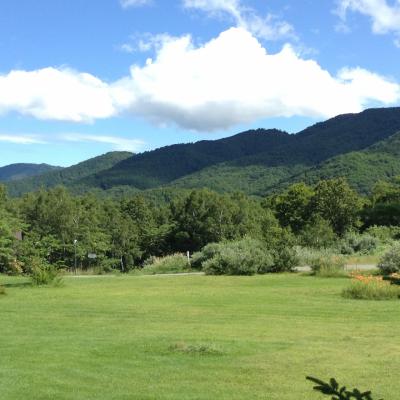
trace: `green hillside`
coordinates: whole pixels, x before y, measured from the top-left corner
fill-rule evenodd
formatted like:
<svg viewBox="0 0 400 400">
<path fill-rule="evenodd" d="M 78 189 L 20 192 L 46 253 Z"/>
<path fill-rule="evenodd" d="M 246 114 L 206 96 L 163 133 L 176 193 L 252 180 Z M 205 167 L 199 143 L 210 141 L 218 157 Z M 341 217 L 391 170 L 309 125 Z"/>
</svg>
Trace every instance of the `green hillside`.
<svg viewBox="0 0 400 400">
<path fill-rule="evenodd" d="M 363 150 L 348 153 L 333 157 L 310 168 L 303 164 L 284 166 L 268 167 L 261 165 L 238 166 L 227 163 L 216 165 L 172 182 L 169 186 L 180 188 L 198 188 L 207 187 L 216 191 L 225 192 L 240 190 L 248 194 L 261 196 L 273 192 L 278 192 L 295 182 L 304 181 L 309 184 L 316 184 L 319 180 L 340 177 L 346 177 L 352 187 L 361 193 L 368 194 L 377 181 L 389 179 L 400 174 L 400 132 L 394 135 Z"/>
<path fill-rule="evenodd" d="M 18 180 L 23 179 L 28 177 L 40 175 L 47 172 L 57 170 L 61 170 L 61 167 L 53 166 L 46 164 L 19 163 L 18 163 L 17 164 L 13 164 L 2 167 L 0 167 L 0 182 L 5 182 Z"/>
<path fill-rule="evenodd" d="M 376 181 L 400 174 L 400 165 L 397 160 L 400 152 L 400 141 L 397 134 L 400 130 L 400 108 L 369 109 L 361 113 L 341 115 L 314 125 L 296 134 L 290 134 L 277 130 L 258 129 L 245 132 L 224 139 L 168 146 L 139 154 L 116 152 L 97 157 L 61 171 L 53 171 L 39 176 L 8 183 L 8 191 L 14 196 L 43 187 L 51 187 L 62 184 L 79 193 L 91 190 L 100 194 L 111 194 L 115 196 L 145 190 L 166 188 L 173 189 L 185 189 L 205 187 L 221 192 L 230 192 L 239 190 L 252 195 L 263 195 L 280 190 L 292 183 L 301 180 L 312 183 L 325 178 L 344 176 L 358 190 L 363 193 L 368 192 Z"/>
<path fill-rule="evenodd" d="M 110 152 L 105 154 L 88 160 L 67 168 L 61 170 L 51 171 L 43 174 L 39 176 L 27 178 L 12 182 L 6 184 L 9 194 L 13 196 L 18 196 L 24 193 L 36 190 L 42 187 L 47 188 L 53 187 L 58 185 L 73 186 L 76 181 L 80 179 L 98 172 L 106 170 L 123 160 L 132 156 L 132 153 L 126 152 Z"/>
<path fill-rule="evenodd" d="M 264 194 L 301 175 L 306 170 L 336 156 L 364 149 L 400 131 L 400 108 L 369 109 L 359 114 L 342 115 L 308 128 L 297 134 L 291 135 L 281 131 L 260 129 L 246 132 L 227 138 L 215 141 L 202 141 L 197 143 L 174 145 L 136 155 L 117 164 L 113 168 L 83 179 L 79 182 L 85 186 L 106 189 L 122 185 L 132 186 L 138 189 L 146 189 L 171 185 L 185 188 L 205 186 L 220 191 L 242 190 L 252 194 Z"/>
</svg>

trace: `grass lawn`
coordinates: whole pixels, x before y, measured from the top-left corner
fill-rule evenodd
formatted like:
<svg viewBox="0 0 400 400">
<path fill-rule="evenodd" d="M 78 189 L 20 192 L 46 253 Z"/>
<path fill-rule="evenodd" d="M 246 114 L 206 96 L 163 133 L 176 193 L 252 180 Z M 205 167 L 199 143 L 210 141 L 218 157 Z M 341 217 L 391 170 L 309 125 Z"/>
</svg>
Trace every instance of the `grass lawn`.
<svg viewBox="0 0 400 400">
<path fill-rule="evenodd" d="M 126 399 L 238 399 L 299 400 L 326 399 L 311 391 L 312 385 L 304 380 L 307 374 L 324 379 L 335 377 L 341 383 L 373 391 L 377 398 L 397 400 L 400 392 L 400 338 L 400 301 L 360 301 L 343 299 L 340 295 L 341 289 L 350 283 L 347 279 L 328 279 L 291 275 L 272 275 L 252 277 L 227 277 L 183 276 L 175 277 L 141 276 L 66 278 L 64 288 L 6 287 L 7 295 L 0 297 L 0 400 L 69 399 L 73 400 Z M 23 283 L 21 279 L 0 277 L 0 284 Z"/>
</svg>

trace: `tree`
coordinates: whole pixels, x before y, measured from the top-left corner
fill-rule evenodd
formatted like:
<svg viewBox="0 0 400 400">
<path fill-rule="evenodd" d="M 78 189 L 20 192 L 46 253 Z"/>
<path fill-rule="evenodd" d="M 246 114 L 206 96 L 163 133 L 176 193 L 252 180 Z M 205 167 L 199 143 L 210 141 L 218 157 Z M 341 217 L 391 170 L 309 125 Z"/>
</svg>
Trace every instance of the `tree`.
<svg viewBox="0 0 400 400">
<path fill-rule="evenodd" d="M 310 217 L 311 212 L 310 207 L 310 203 L 313 197 L 314 193 L 311 187 L 302 182 L 291 186 L 283 193 L 275 197 L 272 203 L 277 217 L 283 227 L 290 227 L 294 233 L 298 233 L 307 223 Z"/>
<path fill-rule="evenodd" d="M 323 180 L 318 183 L 315 188 L 315 193 L 310 203 L 310 213 L 314 213 L 318 214 L 324 219 L 330 223 L 335 233 L 341 236 L 349 229 L 359 226 L 359 217 L 362 206 L 362 201 L 354 190 L 350 188 L 347 182 L 343 177 L 329 180 Z"/>
</svg>

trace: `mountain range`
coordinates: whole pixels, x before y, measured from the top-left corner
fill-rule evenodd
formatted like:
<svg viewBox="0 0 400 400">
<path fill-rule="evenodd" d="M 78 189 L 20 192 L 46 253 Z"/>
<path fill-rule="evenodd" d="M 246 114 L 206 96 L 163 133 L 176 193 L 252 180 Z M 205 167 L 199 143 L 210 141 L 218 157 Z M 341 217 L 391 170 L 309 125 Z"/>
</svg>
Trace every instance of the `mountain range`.
<svg viewBox="0 0 400 400">
<path fill-rule="evenodd" d="M 345 114 L 314 125 L 296 134 L 291 134 L 278 130 L 257 129 L 244 132 L 219 140 L 173 145 L 138 154 L 123 152 L 111 152 L 68 168 L 54 170 L 6 183 L 10 194 L 16 196 L 43 187 L 47 188 L 62 184 L 79 193 L 91 190 L 112 191 L 127 189 L 135 191 L 164 188 L 180 188 L 185 189 L 205 187 L 221 192 L 241 190 L 247 194 L 261 196 L 281 190 L 292 183 L 299 181 L 313 183 L 321 179 L 343 176 L 347 178 L 350 184 L 361 193 L 368 193 L 378 179 L 386 180 L 400 174 L 400 108 L 367 109 L 359 114 Z"/>
</svg>

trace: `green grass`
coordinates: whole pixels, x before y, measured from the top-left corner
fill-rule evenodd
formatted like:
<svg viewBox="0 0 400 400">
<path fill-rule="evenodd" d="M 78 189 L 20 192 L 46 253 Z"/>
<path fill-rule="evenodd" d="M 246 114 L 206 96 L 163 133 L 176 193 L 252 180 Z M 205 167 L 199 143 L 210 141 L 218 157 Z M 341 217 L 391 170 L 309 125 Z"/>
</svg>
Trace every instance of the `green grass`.
<svg viewBox="0 0 400 400">
<path fill-rule="evenodd" d="M 0 296 L 0 391 L 2 400 L 41 399 L 73 400 L 152 399 L 224 399 L 312 400 L 322 399 L 305 379 L 306 374 L 325 379 L 333 377 L 350 386 L 373 390 L 374 395 L 390 400 L 397 400 L 400 387 L 398 378 L 400 343 L 397 339 L 400 328 L 399 310 L 400 302 L 355 301 L 341 297 L 341 290 L 349 284 L 348 280 L 298 276 L 293 274 L 247 277 L 182 276 L 176 277 L 140 276 L 65 278 L 64 288 L 11 286 L 25 281 L 17 278 L 0 277 L 0 283 L 6 285 L 7 296 Z"/>
</svg>

